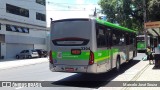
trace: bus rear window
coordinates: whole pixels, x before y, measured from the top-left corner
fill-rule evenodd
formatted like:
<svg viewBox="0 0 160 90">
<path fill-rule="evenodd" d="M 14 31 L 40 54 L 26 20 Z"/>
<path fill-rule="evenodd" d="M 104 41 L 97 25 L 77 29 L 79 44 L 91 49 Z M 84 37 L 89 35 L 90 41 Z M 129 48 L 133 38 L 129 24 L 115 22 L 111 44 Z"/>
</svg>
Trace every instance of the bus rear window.
<svg viewBox="0 0 160 90">
<path fill-rule="evenodd" d="M 87 19 L 68 19 L 66 20 L 55 21 L 52 25 L 51 28 L 51 38 L 54 45 L 63 46 L 77 46 L 89 44 L 88 43 L 91 37 L 91 32 L 92 28 L 91 26 L 92 24 L 90 23 L 92 22 Z"/>
</svg>

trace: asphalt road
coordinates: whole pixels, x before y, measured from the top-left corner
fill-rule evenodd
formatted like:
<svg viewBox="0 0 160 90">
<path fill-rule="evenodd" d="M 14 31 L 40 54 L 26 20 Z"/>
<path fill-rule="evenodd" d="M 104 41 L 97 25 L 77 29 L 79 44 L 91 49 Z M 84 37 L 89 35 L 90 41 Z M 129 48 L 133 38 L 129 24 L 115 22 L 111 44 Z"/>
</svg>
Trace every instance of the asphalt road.
<svg viewBox="0 0 160 90">
<path fill-rule="evenodd" d="M 46 63 L 37 64 L 33 65 L 29 65 L 20 67 L 13 68 L 4 70 L 0 70 L 0 80 L 3 81 L 45 81 L 43 80 L 48 81 L 56 81 L 64 77 L 70 76 L 71 75 L 75 75 L 72 73 L 73 74 L 69 73 L 62 73 L 64 74 L 57 72 L 52 73 L 49 69 L 48 64 L 48 62 L 44 62 Z"/>
<path fill-rule="evenodd" d="M 100 74 L 83 74 L 71 73 L 55 72 L 51 72 L 49 69 L 49 67 L 48 62 L 32 65 L 30 65 L 19 67 L 2 70 L 0 70 L 0 81 L 48 81 L 50 82 L 46 82 L 47 86 L 51 86 L 49 87 L 43 88 L 45 87 L 39 88 L 23 88 L 19 87 L 15 88 L 5 88 L 5 90 L 18 90 L 16 89 L 25 90 L 36 90 L 34 89 L 43 90 L 52 90 L 50 89 L 59 90 L 76 90 L 74 89 L 83 90 L 90 90 L 97 89 L 104 86 L 110 82 L 107 81 L 111 81 L 115 78 L 121 74 L 122 74 L 128 69 L 135 65 L 140 61 L 138 60 L 134 60 L 130 62 L 121 66 L 121 71 L 117 73 L 114 69 L 106 73 Z M 0 88 L 0 90 L 4 90 L 4 88 Z"/>
<path fill-rule="evenodd" d="M 52 87 L 32 88 L 23 88 L 19 87 L 15 88 L 0 88 L 0 90 L 18 90 L 16 89 L 23 90 L 52 90 L 50 89 L 55 90 L 90 90 L 97 89 L 104 86 L 109 82 L 107 81 L 111 81 L 119 75 L 126 71 L 126 70 L 130 68 L 139 62 L 138 60 L 134 60 L 130 62 L 121 66 L 121 71 L 117 73 L 115 70 L 113 70 L 103 74 L 94 74 L 96 75 L 88 74 L 82 74 L 70 73 L 52 72 L 50 71 L 48 66 L 48 62 L 34 65 L 30 65 L 21 67 L 13 68 L 4 70 L 0 70 L 0 81 L 50 81 L 46 83 Z"/>
</svg>

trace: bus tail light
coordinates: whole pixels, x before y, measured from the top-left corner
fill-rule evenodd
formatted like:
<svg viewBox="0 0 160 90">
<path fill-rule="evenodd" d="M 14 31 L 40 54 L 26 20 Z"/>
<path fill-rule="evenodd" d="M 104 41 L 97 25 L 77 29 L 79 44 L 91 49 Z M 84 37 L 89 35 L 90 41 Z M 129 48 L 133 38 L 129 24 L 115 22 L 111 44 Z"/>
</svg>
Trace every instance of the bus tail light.
<svg viewBox="0 0 160 90">
<path fill-rule="evenodd" d="M 89 65 L 95 64 L 94 63 L 94 54 L 91 50 L 90 52 Z"/>
<path fill-rule="evenodd" d="M 52 52 L 51 50 L 49 53 L 49 61 L 52 65 L 53 63 Z"/>
</svg>

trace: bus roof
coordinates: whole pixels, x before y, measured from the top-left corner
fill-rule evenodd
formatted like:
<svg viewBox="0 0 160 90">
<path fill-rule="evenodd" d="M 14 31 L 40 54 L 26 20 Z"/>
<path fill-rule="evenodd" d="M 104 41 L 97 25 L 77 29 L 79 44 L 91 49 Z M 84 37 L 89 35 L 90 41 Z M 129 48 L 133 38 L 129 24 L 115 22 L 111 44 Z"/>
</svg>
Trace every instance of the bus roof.
<svg viewBox="0 0 160 90">
<path fill-rule="evenodd" d="M 103 24 L 103 25 L 107 26 L 118 29 L 129 32 L 136 33 L 137 35 L 137 31 L 133 30 L 120 26 L 117 25 L 103 20 L 97 19 L 96 20 L 99 24 Z"/>
</svg>

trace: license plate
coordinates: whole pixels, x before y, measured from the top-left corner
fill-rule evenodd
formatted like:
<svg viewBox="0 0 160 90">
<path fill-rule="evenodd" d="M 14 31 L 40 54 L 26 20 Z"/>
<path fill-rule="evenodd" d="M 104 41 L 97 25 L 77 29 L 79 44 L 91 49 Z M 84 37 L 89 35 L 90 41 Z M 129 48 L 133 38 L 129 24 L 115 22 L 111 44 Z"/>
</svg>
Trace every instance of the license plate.
<svg viewBox="0 0 160 90">
<path fill-rule="evenodd" d="M 71 52 L 72 55 L 80 55 L 81 54 L 81 50 L 79 49 L 72 49 Z"/>
<path fill-rule="evenodd" d="M 69 72 L 73 72 L 74 70 L 74 68 L 65 68 L 65 71 Z"/>
</svg>

